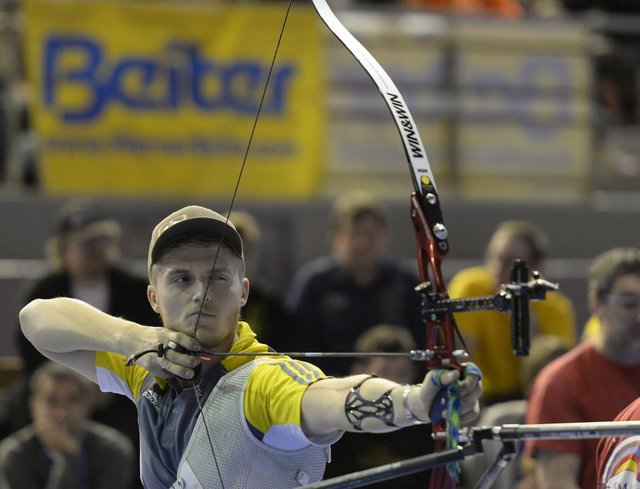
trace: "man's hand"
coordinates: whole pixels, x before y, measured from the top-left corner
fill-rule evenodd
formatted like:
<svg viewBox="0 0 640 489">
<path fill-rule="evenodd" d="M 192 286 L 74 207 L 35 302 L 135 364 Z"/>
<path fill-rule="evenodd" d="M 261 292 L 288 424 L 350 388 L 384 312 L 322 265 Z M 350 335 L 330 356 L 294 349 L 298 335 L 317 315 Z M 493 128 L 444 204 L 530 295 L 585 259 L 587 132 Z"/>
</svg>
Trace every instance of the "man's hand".
<svg viewBox="0 0 640 489">
<path fill-rule="evenodd" d="M 456 382 L 460 382 L 457 388 L 461 403 L 460 415 L 462 424 L 471 424 L 477 420 L 480 412 L 479 403 L 479 399 L 482 394 L 482 389 L 481 376 L 478 374 L 477 367 L 472 368 L 465 367 L 465 371 L 464 380 L 459 381 L 460 375 L 458 371 L 454 370 L 442 370 L 438 369 L 429 371 L 419 389 L 419 398 L 420 402 L 414 402 L 414 404 L 410 404 L 413 414 L 421 420 L 430 420 L 431 409 L 434 402 L 443 389 L 451 385 Z"/>
<path fill-rule="evenodd" d="M 151 327 L 139 327 L 130 335 L 131 344 L 130 349 L 136 353 L 151 350 L 155 350 L 140 357 L 135 363 L 143 367 L 156 376 L 162 378 L 169 378 L 175 376 L 185 379 L 192 379 L 195 375 L 195 370 L 201 363 L 200 357 L 196 355 L 189 355 L 184 351 L 200 351 L 202 348 L 199 342 L 191 336 L 165 328 Z M 164 354 L 160 357 L 156 351 L 161 343 L 164 348 Z"/>
<path fill-rule="evenodd" d="M 38 437 L 44 446 L 52 450 L 61 452 L 65 454 L 76 455 L 79 453 L 81 446 L 81 438 L 80 433 L 74 433 L 65 426 L 52 419 L 45 417 L 34 420 L 35 431 Z"/>
</svg>

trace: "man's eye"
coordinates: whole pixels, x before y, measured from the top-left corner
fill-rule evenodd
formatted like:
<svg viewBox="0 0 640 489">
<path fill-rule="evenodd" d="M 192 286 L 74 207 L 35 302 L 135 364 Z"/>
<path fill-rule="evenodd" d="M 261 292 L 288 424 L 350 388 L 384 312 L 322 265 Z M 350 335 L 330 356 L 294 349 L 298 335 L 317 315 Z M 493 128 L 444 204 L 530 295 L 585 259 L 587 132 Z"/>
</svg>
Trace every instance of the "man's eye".
<svg viewBox="0 0 640 489">
<path fill-rule="evenodd" d="M 628 294 L 610 294 L 604 299 L 608 304 L 620 307 L 630 311 L 633 310 L 640 309 L 640 295 Z"/>
<path fill-rule="evenodd" d="M 628 310 L 633 310 L 640 309 L 640 298 L 630 297 L 620 302 L 620 306 Z"/>
<path fill-rule="evenodd" d="M 190 280 L 189 279 L 188 275 L 177 275 L 173 277 L 172 277 L 170 281 L 171 283 L 180 284 L 186 283 Z"/>
</svg>

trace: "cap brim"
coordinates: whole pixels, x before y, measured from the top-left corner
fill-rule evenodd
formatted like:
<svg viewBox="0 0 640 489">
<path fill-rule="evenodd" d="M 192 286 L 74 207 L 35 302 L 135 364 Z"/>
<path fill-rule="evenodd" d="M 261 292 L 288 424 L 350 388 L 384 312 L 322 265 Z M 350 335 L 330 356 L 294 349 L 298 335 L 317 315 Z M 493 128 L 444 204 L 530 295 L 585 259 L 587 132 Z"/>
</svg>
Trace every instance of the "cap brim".
<svg viewBox="0 0 640 489">
<path fill-rule="evenodd" d="M 172 225 L 161 234 L 154 243 L 151 255 L 151 264 L 156 263 L 163 250 L 171 243 L 187 234 L 196 234 L 211 237 L 221 241 L 242 259 L 242 243 L 239 235 L 233 228 L 224 222 L 209 218 L 191 218 Z"/>
<path fill-rule="evenodd" d="M 98 238 L 105 238 L 118 239 L 121 237 L 122 231 L 120 225 L 114 221 L 98 221 L 88 225 L 82 229 L 70 232 L 69 236 L 75 241 L 83 242 Z"/>
</svg>

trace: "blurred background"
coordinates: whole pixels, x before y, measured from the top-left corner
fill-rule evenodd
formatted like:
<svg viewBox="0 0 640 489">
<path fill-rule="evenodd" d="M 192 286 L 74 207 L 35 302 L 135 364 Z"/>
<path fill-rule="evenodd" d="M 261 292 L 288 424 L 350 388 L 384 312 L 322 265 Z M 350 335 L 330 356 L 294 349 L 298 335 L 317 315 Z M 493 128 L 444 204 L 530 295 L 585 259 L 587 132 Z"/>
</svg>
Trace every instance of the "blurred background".
<svg viewBox="0 0 640 489">
<path fill-rule="evenodd" d="M 45 244 L 57 209 L 70 198 L 93 197 L 123 225 L 123 254 L 131 270 L 144 274 L 148 239 L 155 222 L 184 203 L 197 203 L 228 211 L 286 6 L 282 3 L 5 0 L 0 3 L 0 357 L 9 363 L 16 355 L 15 328 L 23 287 L 46 270 Z M 544 271 L 575 302 L 578 326 L 587 319 L 584 276 L 592 257 L 613 246 L 637 246 L 640 241 L 640 104 L 640 3 L 627 1 L 523 0 L 514 3 L 488 2 L 482 6 L 442 2 L 342 1 L 331 6 L 350 31 L 369 49 L 397 84 L 419 127 L 435 175 L 450 236 L 451 251 L 445 263 L 446 276 L 482 261 L 486 244 L 499 221 L 523 218 L 541 226 L 550 238 L 550 256 Z M 351 189 L 370 190 L 388 207 L 392 232 L 391 252 L 413 260 L 415 240 L 409 217 L 410 178 L 401 142 L 386 106 L 365 72 L 315 15 L 309 2 L 294 2 L 233 208 L 250 212 L 260 223 L 262 238 L 254 273 L 283 294 L 296 270 L 308 260 L 326 253 L 328 214 L 333 197 Z"/>
</svg>

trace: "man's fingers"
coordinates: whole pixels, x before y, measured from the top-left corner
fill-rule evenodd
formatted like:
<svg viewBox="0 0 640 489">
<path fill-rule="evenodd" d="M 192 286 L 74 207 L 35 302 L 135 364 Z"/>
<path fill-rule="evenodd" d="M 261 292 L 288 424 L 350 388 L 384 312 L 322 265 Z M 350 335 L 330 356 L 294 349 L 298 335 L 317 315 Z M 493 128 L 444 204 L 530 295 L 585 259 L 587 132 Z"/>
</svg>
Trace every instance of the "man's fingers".
<svg viewBox="0 0 640 489">
<path fill-rule="evenodd" d="M 201 364 L 200 356 L 188 354 L 187 351 L 201 351 L 202 347 L 196 339 L 186 334 L 164 328 L 149 328 L 145 329 L 142 347 L 146 347 L 145 354 L 140 356 L 136 362 L 160 378 L 170 378 L 176 376 L 186 379 L 193 379 L 196 375 L 195 369 Z M 158 352 L 158 345 L 162 346 Z M 150 344 L 155 346 L 150 349 Z"/>
<path fill-rule="evenodd" d="M 441 369 L 433 369 L 428 372 L 424 382 L 434 386 L 439 390 L 439 388 L 448 386 L 454 382 L 459 379 L 460 374 L 457 370 Z"/>
<path fill-rule="evenodd" d="M 181 350 L 180 346 L 181 347 L 187 350 L 192 351 L 201 351 L 202 348 L 199 342 L 194 338 L 190 336 L 183 333 L 173 332 L 168 340 L 165 344 L 174 350 Z"/>
<path fill-rule="evenodd" d="M 465 398 L 469 397 L 471 400 L 475 400 L 479 399 L 482 393 L 482 382 L 481 384 L 482 374 L 479 368 L 474 363 L 468 363 L 464 365 L 464 379 L 460 386 L 459 392 L 461 397 Z"/>
<path fill-rule="evenodd" d="M 461 420 L 462 424 L 467 425 L 473 424 L 479 419 L 480 411 L 479 400 L 482 394 L 482 389 L 481 374 L 474 365 L 475 369 L 465 369 L 465 377 L 460 387 L 459 392 L 461 399 Z"/>
<path fill-rule="evenodd" d="M 194 368 L 190 368 L 180 364 L 175 363 L 167 358 L 160 358 L 160 365 L 163 371 L 169 373 L 168 377 L 177 376 L 186 379 L 192 379 L 195 375 Z"/>
<path fill-rule="evenodd" d="M 476 376 L 474 375 L 470 375 L 465 377 L 461 385 L 459 391 L 462 398 L 469 395 L 476 395 L 478 398 L 482 391 L 478 388 L 481 380 Z"/>
<path fill-rule="evenodd" d="M 473 403 L 468 403 L 462 404 L 463 408 L 460 416 L 462 425 L 469 425 L 475 423 L 478 419 L 480 415 L 480 410 L 479 401 L 477 400 Z"/>
<path fill-rule="evenodd" d="M 475 365 L 469 364 L 472 366 L 465 366 L 464 379 L 456 385 L 456 393 L 460 399 L 460 419 L 463 424 L 470 424 L 477 420 L 479 416 L 479 399 L 482 393 L 481 374 Z M 431 406 L 430 416 L 438 415 L 434 410 L 433 402 L 437 397 L 440 392 L 460 379 L 460 373 L 456 370 L 438 369 L 434 369 L 427 374 L 423 386 L 423 399 L 425 404 Z M 440 410 L 447 406 L 440 406 Z M 446 418 L 446 411 L 443 413 Z"/>
<path fill-rule="evenodd" d="M 173 349 L 166 349 L 164 357 L 171 362 L 185 367 L 194 368 L 198 366 L 201 362 L 200 356 L 195 355 L 191 355 L 184 353 L 180 353 Z"/>
</svg>

